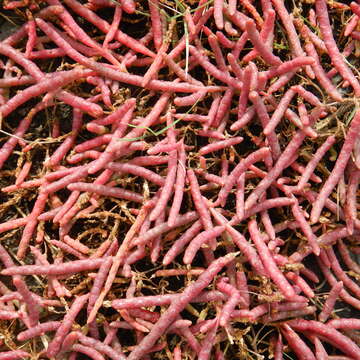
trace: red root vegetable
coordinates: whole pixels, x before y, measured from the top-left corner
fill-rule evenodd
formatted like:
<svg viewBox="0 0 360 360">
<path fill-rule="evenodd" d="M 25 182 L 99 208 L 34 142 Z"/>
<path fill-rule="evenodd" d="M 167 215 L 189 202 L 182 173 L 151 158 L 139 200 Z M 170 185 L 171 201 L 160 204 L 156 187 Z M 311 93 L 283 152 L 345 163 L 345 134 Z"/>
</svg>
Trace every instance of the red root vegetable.
<svg viewBox="0 0 360 360">
<path fill-rule="evenodd" d="M 264 130 L 264 134 L 266 135 L 270 135 L 273 130 L 274 130 L 276 126 L 281 120 L 281 119 L 285 113 L 292 99 L 295 94 L 293 90 L 291 89 L 286 92 L 284 96 L 279 103 L 278 106 L 272 116 L 268 123 L 265 127 Z"/>
<path fill-rule="evenodd" d="M 14 351 L 10 351 L 2 352 L 0 355 L 0 359 L 3 360 L 15 360 L 20 359 L 27 358 L 31 356 L 30 354 L 22 350 L 12 350 Z"/>
<path fill-rule="evenodd" d="M 301 209 L 296 199 L 294 203 L 292 206 L 292 210 L 294 217 L 302 231 L 303 231 L 313 251 L 316 256 L 319 256 L 320 252 L 320 248 L 318 244 L 317 239 L 312 230 L 310 225 L 309 224 L 306 220 L 302 210 Z"/>
<path fill-rule="evenodd" d="M 356 96 L 360 96 L 360 84 L 350 69 L 345 62 L 337 46 L 332 34 L 330 22 L 327 9 L 327 5 L 325 0 L 316 0 L 315 4 L 316 6 L 316 13 L 318 20 L 321 33 L 322 36 L 329 55 L 335 67 L 342 76 L 346 80 L 350 83 L 354 90 Z"/>
<path fill-rule="evenodd" d="M 218 226 L 211 229 L 202 232 L 192 239 L 186 250 L 184 255 L 183 262 L 186 264 L 191 264 L 191 263 L 195 256 L 197 252 L 204 244 L 209 243 L 211 247 L 211 244 L 212 240 L 221 235 L 221 233 L 225 230 L 225 226 Z"/>
<path fill-rule="evenodd" d="M 163 264 L 165 265 L 169 265 L 174 259 L 183 249 L 201 230 L 203 227 L 202 223 L 199 219 L 193 223 L 193 225 L 186 230 L 179 239 L 176 240 L 172 246 L 165 255 L 163 259 Z"/>
<path fill-rule="evenodd" d="M 202 343 L 201 349 L 200 349 L 198 357 L 199 360 L 205 360 L 210 359 L 211 352 L 216 335 L 216 334 L 218 327 L 218 319 L 215 318 L 213 323 Z"/>
<path fill-rule="evenodd" d="M 300 337 L 300 336 L 296 334 L 292 327 L 285 323 L 281 328 L 283 336 L 285 337 L 291 348 L 299 358 L 307 359 L 312 360 L 316 360 L 315 356 L 311 350 L 306 344 Z"/>
<path fill-rule="evenodd" d="M 122 352 L 120 353 L 116 351 L 111 347 L 97 340 L 96 340 L 84 335 L 80 332 L 73 332 L 68 335 L 68 337 L 72 336 L 70 337 L 72 338 L 67 340 L 68 344 L 64 347 L 69 347 L 70 343 L 70 342 L 74 342 L 78 339 L 86 348 L 95 350 L 100 353 L 106 355 L 110 358 L 114 360 L 124 360 L 125 356 Z M 64 342 L 65 343 L 66 342 L 66 338 Z"/>
<path fill-rule="evenodd" d="M 57 355 L 60 349 L 62 342 L 70 329 L 71 329 L 72 324 L 79 312 L 88 300 L 89 295 L 84 295 L 75 299 L 69 311 L 65 316 L 60 327 L 57 330 L 53 339 L 49 345 L 47 351 L 47 355 L 51 357 Z"/>
<path fill-rule="evenodd" d="M 220 290 L 225 293 L 229 296 L 229 298 L 222 309 L 219 319 L 219 325 L 225 327 L 227 327 L 230 319 L 231 318 L 231 314 L 235 308 L 239 303 L 242 303 L 242 299 L 241 294 L 236 288 L 231 285 L 226 283 L 228 279 L 223 279 L 218 282 L 217 287 Z"/>
<path fill-rule="evenodd" d="M 177 152 L 178 151 L 174 150 L 170 152 L 168 166 L 168 173 L 163 186 L 161 193 L 157 202 L 149 217 L 150 221 L 154 221 L 165 209 L 166 206 L 169 199 L 172 194 L 172 190 L 175 182 L 177 169 L 176 162 L 177 164 Z"/>
<path fill-rule="evenodd" d="M 301 331 L 309 331 L 316 334 L 321 337 L 326 341 L 330 342 L 340 350 L 347 355 L 356 359 L 360 358 L 358 350 L 358 346 L 352 341 L 344 335 L 339 332 L 330 326 L 321 323 L 316 321 L 311 321 L 301 319 L 297 320 L 292 320 L 288 322 L 291 327 L 296 330 Z"/>
<path fill-rule="evenodd" d="M 311 175 L 319 162 L 332 145 L 335 143 L 336 139 L 333 135 L 327 138 L 327 139 L 318 149 L 315 153 L 313 157 L 308 163 L 298 183 L 298 187 L 299 189 L 303 189 L 305 185 L 308 181 L 309 180 Z"/>
<path fill-rule="evenodd" d="M 342 101 L 343 99 L 340 93 L 339 92 L 327 77 L 325 72 L 321 65 L 321 63 L 317 53 L 314 45 L 310 42 L 308 42 L 305 46 L 305 50 L 307 51 L 308 55 L 312 57 L 314 59 L 314 63 L 312 65 L 315 75 L 320 83 L 328 94 L 335 100 L 338 101 Z"/>
<path fill-rule="evenodd" d="M 43 191 L 41 191 L 35 203 L 32 211 L 25 226 L 19 245 L 17 253 L 18 258 L 21 259 L 25 256 L 28 246 L 36 226 L 38 222 L 37 218 L 40 215 L 44 208 L 47 200 L 48 194 Z"/>
<path fill-rule="evenodd" d="M 59 280 L 53 277 L 49 277 L 49 280 L 50 284 L 55 292 L 57 296 L 62 297 L 66 296 L 70 298 L 71 294 L 59 281 Z M 44 254 L 41 253 L 39 249 L 34 247 L 30 247 L 30 249 L 32 253 L 35 257 L 39 264 L 44 265 L 49 265 L 49 263 L 44 255 Z"/>
<path fill-rule="evenodd" d="M 243 235 L 228 224 L 227 220 L 220 214 L 214 209 L 211 209 L 212 214 L 217 222 L 221 225 L 225 225 L 228 233 L 232 240 L 236 245 L 244 254 L 252 266 L 257 272 L 261 274 L 265 274 L 266 272 L 260 259 L 259 256 L 255 250 L 247 241 L 243 236 Z"/>
<path fill-rule="evenodd" d="M 327 325 L 331 326 L 337 329 L 350 329 L 355 330 L 359 329 L 360 326 L 359 319 L 351 318 L 347 318 L 343 319 L 334 319 L 327 322 Z"/>
<path fill-rule="evenodd" d="M 176 180 L 174 186 L 174 193 L 173 202 L 171 208 L 169 212 L 168 223 L 169 226 L 173 226 L 176 218 L 179 214 L 179 213 L 183 198 L 184 189 L 186 173 L 186 155 L 183 143 L 181 143 L 180 146 L 178 158 L 178 163 L 176 173 Z"/>
<path fill-rule="evenodd" d="M 335 303 L 343 288 L 343 283 L 340 281 L 333 286 L 328 296 L 326 301 L 323 306 L 321 313 L 319 315 L 319 320 L 323 322 L 325 322 L 333 310 L 334 308 Z"/>
<path fill-rule="evenodd" d="M 360 268 L 358 264 L 352 259 L 348 248 L 345 246 L 344 242 L 340 239 L 338 242 L 338 249 L 341 256 L 344 262 L 349 269 L 355 272 L 360 273 Z"/>
<path fill-rule="evenodd" d="M 50 321 L 48 322 L 42 323 L 29 329 L 19 333 L 17 337 L 18 340 L 23 341 L 30 339 L 50 331 L 54 331 L 58 329 L 61 324 L 59 321 Z"/>
<path fill-rule="evenodd" d="M 219 80 L 227 84 L 231 87 L 237 88 L 241 88 L 239 84 L 235 79 L 228 75 L 222 72 L 211 63 L 208 60 L 205 56 L 200 53 L 198 49 L 192 46 L 190 46 L 190 51 L 191 55 L 193 55 L 199 64 L 208 72 L 213 76 Z"/>
<path fill-rule="evenodd" d="M 359 296 L 360 292 L 360 288 L 351 278 L 347 276 L 345 272 L 341 267 L 332 247 L 331 247 L 326 250 L 326 253 L 329 259 L 331 266 L 332 269 L 337 277 L 343 282 L 344 286 L 348 288 L 350 290 L 357 296 Z"/>
<path fill-rule="evenodd" d="M 11 320 L 16 319 L 20 316 L 17 312 L 13 311 L 5 310 L 0 310 L 0 319 L 3 320 Z"/>
<path fill-rule="evenodd" d="M 350 235 L 353 234 L 354 228 L 354 224 L 357 218 L 356 207 L 356 194 L 360 177 L 360 170 L 351 170 L 348 187 L 347 188 L 346 199 L 344 209 L 347 226 L 348 231 Z"/>
<path fill-rule="evenodd" d="M 250 155 L 239 163 L 229 175 L 226 180 L 225 186 L 221 190 L 218 196 L 218 199 L 216 203 L 218 203 L 223 206 L 224 206 L 229 193 L 236 182 L 239 176 L 246 171 L 249 166 L 258 161 L 262 160 L 269 154 L 270 150 L 268 148 L 264 148 L 258 150 Z"/>
<path fill-rule="evenodd" d="M 276 344 L 275 348 L 274 359 L 277 360 L 282 360 L 283 358 L 283 345 L 281 333 L 279 333 Z"/>
<path fill-rule="evenodd" d="M 279 65 L 281 64 L 281 60 L 277 57 L 273 55 L 268 47 L 264 43 L 261 39 L 259 34 L 256 29 L 255 23 L 251 20 L 250 20 L 246 22 L 246 30 L 250 40 L 253 44 L 255 48 L 259 53 L 261 55 L 265 62 L 271 65 Z"/>
<path fill-rule="evenodd" d="M 302 132 L 297 132 L 289 143 L 287 147 L 280 156 L 274 167 L 270 170 L 266 176 L 258 185 L 254 191 L 250 195 L 246 201 L 245 206 L 247 209 L 254 205 L 259 198 L 262 193 L 270 186 L 274 179 L 278 177 L 284 168 L 288 167 L 288 163 L 291 158 L 295 154 L 297 150 L 301 145 L 306 135 Z M 314 116 L 313 121 L 316 120 Z"/>
<path fill-rule="evenodd" d="M 101 265 L 99 269 L 98 273 L 94 281 L 93 287 L 92 288 L 90 292 L 88 306 L 87 310 L 88 314 L 88 323 L 91 323 L 96 315 L 96 314 L 97 313 L 92 311 L 95 304 L 98 296 L 100 293 L 109 271 L 112 264 L 112 258 L 108 257 Z"/>
<path fill-rule="evenodd" d="M 250 65 L 250 64 L 244 69 L 243 74 L 242 80 L 243 80 L 242 90 L 240 94 L 238 106 L 238 121 L 243 117 L 245 112 L 247 103 L 248 101 L 248 97 L 250 89 L 250 84 L 252 73 L 252 69 Z M 234 123 L 231 129 L 234 130 Z"/>
<path fill-rule="evenodd" d="M 288 318 L 296 318 L 301 316 L 305 316 L 314 314 L 316 311 L 316 307 L 312 306 L 308 306 L 298 310 L 280 311 L 274 314 L 268 315 L 263 317 L 261 321 L 268 322 L 273 322 L 281 320 Z"/>
<path fill-rule="evenodd" d="M 249 225 L 249 229 L 250 235 L 258 251 L 260 257 L 265 268 L 269 275 L 279 288 L 279 289 L 284 295 L 288 299 L 297 297 L 295 293 L 292 286 L 288 283 L 286 279 L 276 265 L 273 259 L 272 255 L 263 241 L 259 232 L 257 224 L 255 220 L 250 220 Z"/>
<path fill-rule="evenodd" d="M 176 294 L 165 294 L 160 297 L 158 296 L 152 296 L 140 297 L 128 299 L 114 300 L 111 305 L 116 309 L 133 309 L 148 306 L 166 305 L 171 303 L 179 296 Z M 224 296 L 221 292 L 215 291 L 205 292 L 201 293 L 192 300 L 192 302 L 199 302 L 215 300 L 224 300 Z"/>
<path fill-rule="evenodd" d="M 164 178 L 157 174 L 152 171 L 145 168 L 140 165 L 138 165 L 131 163 L 123 163 L 111 162 L 106 165 L 108 169 L 120 173 L 128 173 L 141 177 L 150 181 L 158 185 L 162 186 L 166 183 L 165 182 Z"/>
<path fill-rule="evenodd" d="M 321 360 L 324 359 L 328 359 L 328 355 L 323 345 L 319 339 L 318 337 L 314 337 L 315 350 L 316 358 Z"/>
<path fill-rule="evenodd" d="M 257 114 L 260 119 L 262 127 L 265 129 L 268 125 L 270 123 L 270 119 L 265 105 L 262 99 L 256 91 L 250 91 L 249 98 L 253 104 L 255 108 Z M 269 132 L 267 136 L 267 143 L 271 150 L 272 154 L 272 157 L 275 161 L 279 157 L 280 153 L 280 147 L 278 141 L 274 132 Z"/>
<path fill-rule="evenodd" d="M 149 334 L 141 341 L 138 347 L 131 352 L 128 358 L 131 360 L 140 359 L 151 347 L 161 335 L 161 333 L 167 329 L 191 299 L 195 298 L 213 279 L 222 268 L 234 259 L 234 254 L 229 254 L 224 257 L 218 259 L 209 265 L 208 269 L 200 275 L 197 281 L 187 287 L 178 301 L 172 303 L 167 310 L 160 318 L 151 330 Z"/>
<path fill-rule="evenodd" d="M 202 197 L 199 187 L 198 182 L 194 173 L 192 170 L 188 170 L 187 173 L 188 181 L 189 179 L 191 193 L 194 204 L 199 214 L 199 216 L 205 230 L 211 230 L 213 227 L 210 215 L 210 213 Z"/>
<path fill-rule="evenodd" d="M 113 197 L 126 199 L 130 201 L 140 202 L 141 203 L 143 199 L 141 195 L 132 192 L 127 190 L 103 185 L 90 184 L 84 183 L 71 183 L 68 187 L 69 190 L 82 191 L 90 192 L 102 195 L 109 196 L 113 196 Z"/>
<path fill-rule="evenodd" d="M 91 260 L 85 259 L 87 260 L 79 260 L 61 264 L 39 265 L 27 265 L 16 267 L 18 266 L 11 266 L 3 270 L 2 269 L 2 274 L 7 275 L 64 275 L 73 273 L 77 273 L 79 271 L 84 271 L 96 269 L 100 267 L 104 260 L 105 259 L 95 259 Z"/>
<path fill-rule="evenodd" d="M 276 11 L 280 18 L 287 33 L 288 39 L 291 45 L 291 51 L 293 55 L 297 57 L 304 56 L 305 54 L 301 47 L 300 41 L 295 28 L 292 21 L 288 21 L 289 15 L 285 6 L 281 1 L 277 0 L 271 0 L 274 6 Z M 308 76 L 311 78 L 314 78 L 314 74 L 308 66 L 306 70 Z"/>
<path fill-rule="evenodd" d="M 312 298 L 315 296 L 314 292 L 313 291 L 303 279 L 298 275 L 292 272 L 288 272 L 286 275 L 287 279 L 288 279 L 294 282 L 304 293 L 307 297 Z"/>
<path fill-rule="evenodd" d="M 71 349 L 76 352 L 79 352 L 86 355 L 92 359 L 95 360 L 105 360 L 105 359 L 99 352 L 92 348 L 90 348 L 86 346 L 78 344 L 74 344 Z"/>
</svg>

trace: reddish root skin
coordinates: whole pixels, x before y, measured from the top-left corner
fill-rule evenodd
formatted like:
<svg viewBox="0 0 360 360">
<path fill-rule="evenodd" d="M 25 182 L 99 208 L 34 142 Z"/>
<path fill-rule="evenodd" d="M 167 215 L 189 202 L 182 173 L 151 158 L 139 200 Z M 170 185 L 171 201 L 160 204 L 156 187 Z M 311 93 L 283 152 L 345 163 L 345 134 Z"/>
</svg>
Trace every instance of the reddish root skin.
<svg viewBox="0 0 360 360">
<path fill-rule="evenodd" d="M 333 310 L 334 308 L 335 303 L 343 288 L 343 284 L 340 280 L 340 282 L 336 283 L 332 288 L 323 307 L 322 311 L 319 315 L 319 320 L 323 322 L 325 322 Z"/>
<path fill-rule="evenodd" d="M 205 230 L 209 230 L 213 228 L 213 226 L 210 215 L 209 210 L 201 194 L 199 186 L 198 181 L 193 171 L 194 170 L 188 170 L 187 173 L 187 177 L 189 181 L 190 185 L 190 189 L 193 201 L 196 208 L 199 214 L 199 216 Z"/>
<path fill-rule="evenodd" d="M 30 329 L 24 331 L 18 334 L 17 339 L 21 341 L 25 341 L 41 334 L 51 331 L 57 330 L 57 329 L 60 325 L 60 321 L 48 321 L 50 322 L 43 323 L 36 326 Z"/>
<path fill-rule="evenodd" d="M 64 264 L 52 264 L 43 266 L 41 265 L 27 265 L 17 267 L 15 266 L 11 266 L 4 270 L 2 270 L 2 274 L 7 275 L 32 275 L 30 274 L 39 275 L 60 275 L 73 274 L 79 271 L 83 271 L 92 270 L 100 267 L 104 259 L 97 259 L 91 260 L 85 259 L 87 260 L 79 260 Z"/>
<path fill-rule="evenodd" d="M 358 359 L 359 357 L 358 346 L 354 342 L 338 331 L 331 327 L 325 324 L 315 321 L 311 321 L 300 319 L 296 321 L 292 320 L 287 323 L 296 330 L 301 331 L 306 331 L 308 330 L 324 338 L 338 348 L 344 353 L 351 357 Z"/>
<path fill-rule="evenodd" d="M 257 225 L 255 220 L 250 220 L 249 225 L 249 229 L 250 235 L 256 246 L 264 266 L 272 279 L 277 285 L 286 298 L 291 298 L 296 296 L 292 286 L 287 282 L 287 281 L 281 272 L 277 267 L 275 263 L 271 254 L 261 238 Z"/>
<path fill-rule="evenodd" d="M 329 14 L 327 9 L 327 5 L 325 0 L 316 0 L 315 4 L 316 6 L 316 14 L 318 19 L 320 30 L 324 40 L 325 45 L 328 51 L 330 57 L 335 67 L 345 80 L 349 81 L 355 92 L 356 96 L 360 96 L 360 84 L 350 69 L 344 61 L 342 56 L 333 37 L 329 18 Z"/>
<path fill-rule="evenodd" d="M 26 351 L 18 350 L 15 350 L 11 351 L 1 352 L 0 359 L 5 360 L 14 360 L 26 358 L 31 357 L 31 354 L 27 353 Z"/>
<path fill-rule="evenodd" d="M 153 345 L 163 332 L 158 330 L 166 329 L 170 324 L 190 301 L 200 293 L 213 279 L 216 274 L 226 265 L 234 259 L 234 255 L 229 253 L 226 257 L 219 258 L 212 263 L 205 272 L 200 275 L 197 281 L 186 288 L 182 296 L 178 301 L 171 304 L 166 312 L 162 315 L 157 323 L 153 327 L 150 332 L 130 354 L 128 358 L 131 360 L 140 359 Z"/>
<path fill-rule="evenodd" d="M 348 162 L 356 140 L 357 135 L 360 130 L 360 110 L 357 110 L 353 118 L 344 143 L 333 170 L 330 177 L 326 181 L 323 186 L 317 199 L 313 205 L 313 207 L 310 218 L 312 223 L 316 223 L 318 220 L 322 209 L 324 205 L 325 201 L 330 194 L 333 189 L 338 182 Z"/>
<path fill-rule="evenodd" d="M 251 20 L 250 20 L 246 22 L 246 30 L 251 41 L 256 49 L 262 57 L 268 64 L 277 66 L 281 64 L 282 63 L 280 59 L 272 54 L 270 49 L 262 41 L 259 34 L 256 29 L 255 23 Z"/>
<path fill-rule="evenodd" d="M 218 226 L 203 232 L 198 235 L 193 239 L 191 241 L 184 254 L 183 262 L 186 264 L 191 264 L 191 263 L 197 252 L 203 244 L 207 243 L 211 243 L 212 240 L 221 235 L 221 233 L 225 230 L 225 226 Z"/>
<path fill-rule="evenodd" d="M 168 226 L 173 226 L 175 222 L 176 218 L 179 214 L 179 213 L 183 198 L 186 174 L 186 153 L 184 147 L 183 142 L 181 142 L 180 147 L 178 151 L 179 152 L 178 156 L 179 162 L 177 166 L 176 176 L 176 180 L 174 186 L 174 193 L 173 202 L 169 213 L 168 222 Z"/>
<path fill-rule="evenodd" d="M 73 303 L 69 311 L 64 318 L 61 325 L 57 330 L 56 333 L 47 350 L 47 356 L 53 356 L 57 355 L 60 349 L 62 342 L 67 334 L 71 328 L 72 324 L 79 312 L 88 300 L 89 295 L 84 295 L 77 298 Z"/>
<path fill-rule="evenodd" d="M 300 336 L 296 334 L 294 330 L 287 324 L 284 324 L 282 328 L 281 328 L 283 336 L 285 337 L 291 348 L 295 353 L 297 356 L 301 357 L 305 357 L 310 360 L 316 360 L 315 356 L 312 352 L 311 350 L 300 337 Z"/>
</svg>

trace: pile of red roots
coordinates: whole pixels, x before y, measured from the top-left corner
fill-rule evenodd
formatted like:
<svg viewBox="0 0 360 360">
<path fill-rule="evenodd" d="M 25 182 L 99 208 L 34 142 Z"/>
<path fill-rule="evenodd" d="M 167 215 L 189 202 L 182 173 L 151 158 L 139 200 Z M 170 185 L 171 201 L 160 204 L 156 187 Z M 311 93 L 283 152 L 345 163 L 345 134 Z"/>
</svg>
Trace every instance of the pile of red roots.
<svg viewBox="0 0 360 360">
<path fill-rule="evenodd" d="M 360 265 L 355 261 L 360 252 L 360 230 L 358 186 L 360 177 L 360 4 L 342 1 L 224 0 L 199 1 L 163 0 L 5 0 L 1 10 L 2 20 L 20 25 L 0 42 L 0 189 L 0 360 L 25 359 L 92 359 L 96 360 L 205 359 L 360 359 Z"/>
</svg>

